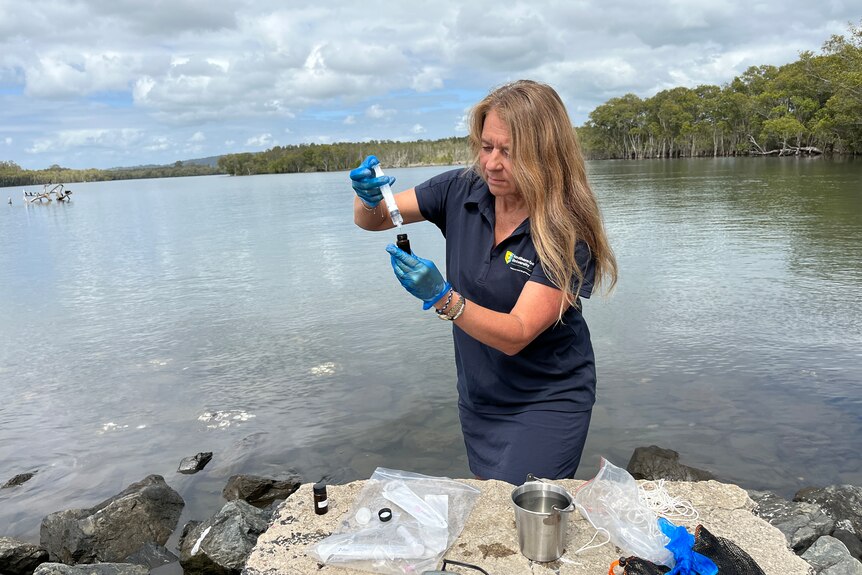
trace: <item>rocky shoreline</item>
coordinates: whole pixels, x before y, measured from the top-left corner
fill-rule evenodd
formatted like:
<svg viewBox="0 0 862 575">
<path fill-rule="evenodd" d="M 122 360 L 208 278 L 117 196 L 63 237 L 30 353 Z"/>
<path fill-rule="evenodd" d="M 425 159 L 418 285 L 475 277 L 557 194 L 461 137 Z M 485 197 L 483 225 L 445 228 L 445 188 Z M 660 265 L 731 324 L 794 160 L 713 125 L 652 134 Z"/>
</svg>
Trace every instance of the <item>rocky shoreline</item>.
<svg viewBox="0 0 862 575">
<path fill-rule="evenodd" d="M 316 572 L 322 567 L 305 555 L 304 548 L 331 534 L 338 513 L 316 516 L 310 511 L 310 486 L 294 476 L 275 478 L 239 475 L 230 478 L 222 493 L 227 503 L 209 519 L 185 523 L 175 554 L 164 546 L 177 527 L 184 501 L 159 475 L 150 475 L 90 509 L 72 509 L 51 513 L 42 520 L 39 546 L 0 536 L 0 575 L 138 575 L 177 562 L 186 574 L 234 574 L 259 575 L 284 572 L 279 554 L 292 553 L 290 573 Z M 711 499 L 723 496 L 733 500 L 732 511 L 752 515 L 761 538 L 770 524 L 784 536 L 783 549 L 805 561 L 812 573 L 830 575 L 862 575 L 862 486 L 842 485 L 803 488 L 789 501 L 771 492 L 748 491 L 715 481 L 711 473 L 681 464 L 677 452 L 652 446 L 636 449 L 626 469 L 635 479 L 673 481 L 673 489 L 695 495 L 714 513 L 710 530 L 717 526 L 734 538 L 733 525 L 724 527 L 720 519 L 726 509 Z M 512 529 L 502 532 L 487 532 L 487 526 L 473 517 L 488 513 L 501 517 L 512 512 L 507 496 L 513 486 L 500 482 L 463 481 L 482 489 L 487 509 L 474 511 L 458 545 L 480 537 L 485 544 L 494 536 L 507 550 Z M 364 483 L 360 481 L 331 488 L 342 497 L 333 510 L 343 514 L 353 497 L 346 496 Z M 179 473 L 193 473 L 202 469 L 213 455 L 204 453 L 182 461 Z M 495 566 L 494 574 L 517 572 L 525 558 L 519 554 Z M 8 490 L 29 480 L 31 476 L 15 476 L 1 487 Z M 344 573 L 344 568 L 332 568 L 336 573 Z M 614 557 L 609 548 L 601 553 Z M 575 485 L 584 482 L 564 480 Z"/>
</svg>

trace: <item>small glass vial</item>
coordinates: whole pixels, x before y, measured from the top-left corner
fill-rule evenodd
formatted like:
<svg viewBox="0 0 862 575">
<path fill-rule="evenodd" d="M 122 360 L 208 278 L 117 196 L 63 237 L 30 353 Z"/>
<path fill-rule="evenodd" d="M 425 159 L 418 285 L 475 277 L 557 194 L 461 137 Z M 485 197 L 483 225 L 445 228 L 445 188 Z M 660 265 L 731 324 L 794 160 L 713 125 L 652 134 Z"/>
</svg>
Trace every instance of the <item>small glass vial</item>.
<svg viewBox="0 0 862 575">
<path fill-rule="evenodd" d="M 318 482 L 313 485 L 314 510 L 317 515 L 322 515 L 327 513 L 328 509 L 328 499 L 326 489 L 326 484 L 323 482 Z"/>
<path fill-rule="evenodd" d="M 397 234 L 396 246 L 401 249 L 407 253 L 412 255 L 412 253 L 407 233 Z"/>
</svg>

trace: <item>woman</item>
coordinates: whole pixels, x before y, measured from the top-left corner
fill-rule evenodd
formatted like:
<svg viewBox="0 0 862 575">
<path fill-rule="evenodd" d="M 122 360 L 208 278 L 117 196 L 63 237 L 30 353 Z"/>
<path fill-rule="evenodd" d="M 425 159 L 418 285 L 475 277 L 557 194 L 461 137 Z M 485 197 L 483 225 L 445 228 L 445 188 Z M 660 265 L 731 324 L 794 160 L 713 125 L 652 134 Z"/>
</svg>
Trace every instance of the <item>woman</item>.
<svg viewBox="0 0 862 575">
<path fill-rule="evenodd" d="M 596 199 L 588 183 L 581 149 L 562 101 L 552 87 L 524 79 L 491 91 L 472 111 L 469 140 L 475 159 L 470 169 L 449 171 L 395 197 L 405 224 L 428 219 L 439 227 L 446 239 L 446 281 L 433 262 L 388 246 L 395 275 L 409 293 L 423 300 L 425 309 L 433 307 L 441 319 L 452 321 L 458 382 L 459 413 L 471 471 L 477 476 L 522 484 L 528 473 L 554 479 L 574 477 L 580 460 L 595 399 L 596 376 L 590 334 L 580 310 L 580 301 L 602 284 L 612 289 L 616 281 L 616 262 L 606 237 Z M 371 156 L 350 174 L 357 196 L 354 201 L 354 223 L 367 230 L 392 229 L 379 187 L 395 180 L 389 176 L 373 177 L 377 159 Z"/>
</svg>

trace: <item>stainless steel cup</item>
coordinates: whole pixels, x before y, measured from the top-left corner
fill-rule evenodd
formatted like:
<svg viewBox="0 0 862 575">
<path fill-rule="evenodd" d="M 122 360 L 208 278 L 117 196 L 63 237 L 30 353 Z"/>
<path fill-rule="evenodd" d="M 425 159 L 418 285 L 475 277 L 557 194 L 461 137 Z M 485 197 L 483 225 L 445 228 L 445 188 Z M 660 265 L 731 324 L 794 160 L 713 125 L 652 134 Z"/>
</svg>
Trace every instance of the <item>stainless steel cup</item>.
<svg viewBox="0 0 862 575">
<path fill-rule="evenodd" d="M 572 496 L 562 487 L 538 480 L 529 475 L 526 483 L 514 489 L 511 496 L 514 510 L 520 550 L 525 557 L 534 561 L 547 562 L 557 560 L 564 553 L 567 530 L 568 517 L 575 509 Z"/>
</svg>

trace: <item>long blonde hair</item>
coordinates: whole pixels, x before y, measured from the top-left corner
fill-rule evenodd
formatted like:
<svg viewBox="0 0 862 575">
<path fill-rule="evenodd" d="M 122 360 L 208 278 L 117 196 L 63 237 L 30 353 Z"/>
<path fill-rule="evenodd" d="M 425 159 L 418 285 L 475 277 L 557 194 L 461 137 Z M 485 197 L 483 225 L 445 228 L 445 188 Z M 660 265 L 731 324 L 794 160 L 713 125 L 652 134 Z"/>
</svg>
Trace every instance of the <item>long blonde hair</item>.
<svg viewBox="0 0 862 575">
<path fill-rule="evenodd" d="M 606 236 L 599 207 L 588 181 L 582 151 L 564 104 L 554 89 L 547 85 L 528 80 L 520 80 L 495 89 L 472 109 L 469 141 L 473 154 L 473 167 L 480 176 L 479 155 L 482 145 L 482 132 L 486 116 L 492 109 L 508 127 L 511 140 L 510 156 L 516 188 L 523 196 L 529 211 L 531 235 L 539 257 L 549 278 L 564 293 L 559 318 L 570 305 L 577 305 L 577 295 L 584 281 L 584 273 L 577 264 L 575 254 L 577 242 L 582 239 L 588 246 L 595 261 L 595 289 L 603 288 L 609 294 L 617 282 L 617 263 Z"/>
</svg>

